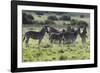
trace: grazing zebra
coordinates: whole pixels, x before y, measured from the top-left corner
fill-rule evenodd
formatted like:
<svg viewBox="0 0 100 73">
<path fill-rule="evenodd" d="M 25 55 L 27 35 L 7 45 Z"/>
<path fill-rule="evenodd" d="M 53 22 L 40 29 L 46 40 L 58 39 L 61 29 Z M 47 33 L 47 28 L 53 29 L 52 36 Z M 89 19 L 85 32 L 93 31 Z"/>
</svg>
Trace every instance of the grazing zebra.
<svg viewBox="0 0 100 73">
<path fill-rule="evenodd" d="M 52 33 L 49 38 L 50 42 L 53 43 L 55 41 L 59 41 L 59 45 L 63 39 L 64 33 L 65 30 L 63 28 L 63 31 L 55 33 Z"/>
<path fill-rule="evenodd" d="M 59 41 L 60 44 L 63 36 L 62 34 L 64 33 L 58 30 L 53 27 L 49 26 L 47 26 L 48 30 L 49 39 L 51 43 L 57 41 Z"/>
<path fill-rule="evenodd" d="M 78 35 L 80 31 L 80 28 L 78 28 L 78 29 L 71 32 L 72 31 L 66 31 L 64 34 L 64 43 L 74 43 L 77 38 Z"/>
<path fill-rule="evenodd" d="M 29 31 L 25 33 L 23 40 L 24 41 L 26 37 L 26 39 L 25 44 L 26 42 L 26 47 L 29 47 L 28 43 L 30 38 L 37 40 L 38 40 L 38 44 L 40 44 L 45 34 L 45 32 L 48 32 L 47 27 L 45 25 L 39 32 L 33 31 Z"/>
</svg>

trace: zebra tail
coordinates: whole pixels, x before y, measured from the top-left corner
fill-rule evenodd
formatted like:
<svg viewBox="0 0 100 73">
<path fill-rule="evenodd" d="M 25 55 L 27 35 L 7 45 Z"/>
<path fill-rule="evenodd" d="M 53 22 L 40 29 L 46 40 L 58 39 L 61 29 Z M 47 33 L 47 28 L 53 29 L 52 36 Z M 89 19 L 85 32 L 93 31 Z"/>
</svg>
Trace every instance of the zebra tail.
<svg viewBox="0 0 100 73">
<path fill-rule="evenodd" d="M 25 39 L 25 35 L 22 41 L 24 42 Z"/>
</svg>

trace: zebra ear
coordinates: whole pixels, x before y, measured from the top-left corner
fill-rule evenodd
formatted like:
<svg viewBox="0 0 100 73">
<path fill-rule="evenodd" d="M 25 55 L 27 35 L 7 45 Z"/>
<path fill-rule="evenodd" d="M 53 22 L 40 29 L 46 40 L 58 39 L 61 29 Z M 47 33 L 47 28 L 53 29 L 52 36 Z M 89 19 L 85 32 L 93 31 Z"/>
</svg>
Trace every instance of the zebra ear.
<svg viewBox="0 0 100 73">
<path fill-rule="evenodd" d="M 47 27 L 47 30 L 50 31 L 50 27 Z"/>
<path fill-rule="evenodd" d="M 83 31 L 83 29 L 80 29 L 80 33 L 84 32 Z"/>
<path fill-rule="evenodd" d="M 62 29 L 62 32 L 65 32 L 65 29 Z"/>
<path fill-rule="evenodd" d="M 74 29 L 75 31 L 79 29 L 75 27 Z"/>
</svg>

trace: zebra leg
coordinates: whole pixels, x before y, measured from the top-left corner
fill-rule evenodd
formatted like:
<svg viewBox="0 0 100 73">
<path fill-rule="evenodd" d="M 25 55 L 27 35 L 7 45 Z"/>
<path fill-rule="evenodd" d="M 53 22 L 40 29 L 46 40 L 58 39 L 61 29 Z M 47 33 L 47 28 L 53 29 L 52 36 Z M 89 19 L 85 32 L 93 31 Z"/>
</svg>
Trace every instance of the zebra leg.
<svg viewBox="0 0 100 73">
<path fill-rule="evenodd" d="M 65 39 L 62 40 L 63 44 L 64 46 L 65 44 Z"/>
<path fill-rule="evenodd" d="M 75 40 L 73 38 L 71 41 L 72 45 L 72 47 L 75 47 Z"/>
<path fill-rule="evenodd" d="M 29 41 L 29 36 L 28 38 L 27 36 L 26 40 L 25 44 L 26 42 L 26 47 L 29 47 L 28 43 Z"/>
<path fill-rule="evenodd" d="M 42 39 L 39 39 L 38 45 L 40 45 Z"/>
<path fill-rule="evenodd" d="M 59 46 L 61 44 L 61 40 L 59 40 Z"/>
<path fill-rule="evenodd" d="M 82 40 L 82 43 L 85 47 L 86 40 L 84 37 Z"/>
<path fill-rule="evenodd" d="M 51 39 L 50 42 L 51 44 L 53 41 L 53 39 Z"/>
</svg>

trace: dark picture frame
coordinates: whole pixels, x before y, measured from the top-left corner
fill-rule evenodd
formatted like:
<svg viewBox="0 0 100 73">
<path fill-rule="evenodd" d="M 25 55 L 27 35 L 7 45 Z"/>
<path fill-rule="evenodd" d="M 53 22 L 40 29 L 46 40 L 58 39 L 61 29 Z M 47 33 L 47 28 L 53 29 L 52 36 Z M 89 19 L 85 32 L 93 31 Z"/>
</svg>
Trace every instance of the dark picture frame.
<svg viewBox="0 0 100 73">
<path fill-rule="evenodd" d="M 11 1 L 11 72 L 18 72 L 33 71 L 38 71 L 51 70 L 66 69 L 71 69 L 80 68 L 84 68 L 97 67 L 97 6 L 95 5 L 88 5 L 74 4 L 70 4 L 54 3 L 40 2 L 26 1 Z M 71 8 L 84 9 L 88 9 L 86 10 L 90 9 L 94 10 L 94 45 L 93 43 L 94 47 L 94 63 L 90 64 L 86 64 L 70 65 L 66 65 L 52 66 L 36 67 L 28 67 L 18 68 L 18 64 L 17 60 L 18 54 L 18 44 L 17 44 L 19 39 L 17 39 L 18 35 L 19 32 L 17 32 L 18 28 L 17 23 L 18 25 L 17 14 L 18 10 L 17 9 L 19 5 L 28 6 L 39 6 L 50 7 L 54 7 L 67 8 Z"/>
</svg>

